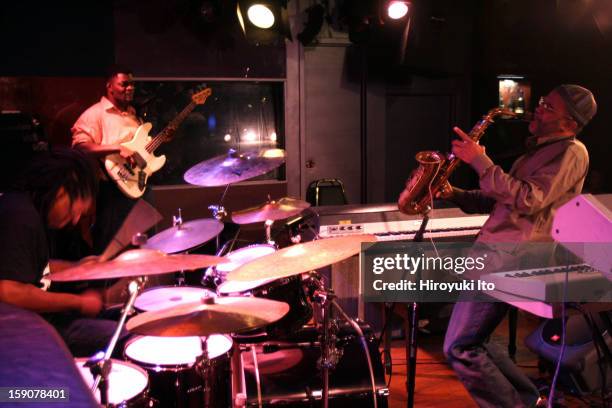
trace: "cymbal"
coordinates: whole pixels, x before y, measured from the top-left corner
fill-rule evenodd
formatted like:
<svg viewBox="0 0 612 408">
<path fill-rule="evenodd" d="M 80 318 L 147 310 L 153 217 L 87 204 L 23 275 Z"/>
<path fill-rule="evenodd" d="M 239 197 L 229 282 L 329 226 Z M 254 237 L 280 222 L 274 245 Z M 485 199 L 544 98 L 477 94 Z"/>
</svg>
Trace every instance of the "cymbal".
<svg viewBox="0 0 612 408">
<path fill-rule="evenodd" d="M 192 270 L 215 265 L 225 262 L 225 258 L 216 256 L 184 254 L 176 255 L 169 255 L 157 250 L 147 249 L 133 249 L 125 252 L 113 260 L 105 262 L 91 262 L 78 265 L 49 275 L 49 280 L 58 282 L 108 279 L 155 275 L 183 270 Z"/>
<path fill-rule="evenodd" d="M 258 151 L 252 151 L 239 153 L 231 149 L 227 155 L 223 155 L 212 158 L 199 163 L 187 170 L 184 176 L 184 180 L 190 184 L 202 186 L 220 186 L 240 182 L 266 173 L 278 167 L 285 162 L 285 151 L 281 149 L 266 149 Z"/>
<path fill-rule="evenodd" d="M 217 298 L 209 298 L 200 302 L 192 302 L 161 310 L 142 313 L 131 318 L 127 323 L 126 327 L 128 331 L 142 335 L 175 337 L 188 336 L 205 336 L 218 333 L 234 333 L 266 326 L 280 319 L 290 310 L 287 303 L 256 297 L 219 297 Z"/>
<path fill-rule="evenodd" d="M 265 279 L 278 279 L 303 273 L 323 267 L 343 260 L 360 252 L 362 242 L 376 242 L 376 237 L 372 235 L 358 235 L 351 236 L 323 239 L 287 247 L 268 255 L 256 259 L 247 263 L 228 273 L 226 277 L 226 281 L 249 281 Z"/>
<path fill-rule="evenodd" d="M 277 201 L 269 201 L 262 205 L 241 210 L 232 213 L 232 221 L 238 224 L 247 224 L 261 222 L 268 220 L 272 220 L 272 221 L 284 219 L 301 213 L 306 208 L 310 207 L 310 203 L 297 199 L 288 197 L 284 197 Z"/>
<path fill-rule="evenodd" d="M 168 253 L 173 253 L 182 252 L 194 248 L 207 242 L 218 235 L 223 230 L 224 224 L 217 219 L 199 219 L 177 225 L 160 232 L 151 237 L 143 247 L 149 249 L 153 249 Z"/>
</svg>

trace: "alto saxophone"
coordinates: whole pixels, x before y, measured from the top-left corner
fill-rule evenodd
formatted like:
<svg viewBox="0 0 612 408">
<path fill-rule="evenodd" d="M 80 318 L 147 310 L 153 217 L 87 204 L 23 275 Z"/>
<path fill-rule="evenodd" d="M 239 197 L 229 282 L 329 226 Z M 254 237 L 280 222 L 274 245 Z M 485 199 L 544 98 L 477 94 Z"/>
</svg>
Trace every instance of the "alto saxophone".
<svg viewBox="0 0 612 408">
<path fill-rule="evenodd" d="M 454 170 L 461 161 L 452 154 L 445 154 L 435 151 L 420 151 L 415 157 L 420 166 L 412 172 L 406 183 L 406 187 L 401 193 L 398 200 L 398 207 L 400 212 L 411 215 L 418 214 L 426 214 L 431 208 L 431 200 L 443 187 Z M 500 115 L 516 117 L 515 113 L 509 110 L 500 108 L 493 108 L 473 127 L 469 134 L 470 138 L 477 142 L 483 135 L 488 126 L 493 123 L 495 118 Z"/>
</svg>

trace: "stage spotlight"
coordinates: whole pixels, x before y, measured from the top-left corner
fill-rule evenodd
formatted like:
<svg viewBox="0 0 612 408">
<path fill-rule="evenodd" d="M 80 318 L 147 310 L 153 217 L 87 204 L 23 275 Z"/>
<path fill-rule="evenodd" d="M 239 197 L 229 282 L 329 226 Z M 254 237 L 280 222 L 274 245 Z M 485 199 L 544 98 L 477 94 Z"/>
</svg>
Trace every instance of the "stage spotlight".
<svg viewBox="0 0 612 408">
<path fill-rule="evenodd" d="M 387 16 L 394 20 L 398 20 L 404 18 L 408 14 L 410 3 L 409 1 L 396 0 L 392 0 L 387 3 L 386 8 Z"/>
<path fill-rule="evenodd" d="M 250 22 L 259 28 L 266 29 L 271 28 L 275 21 L 274 13 L 265 5 L 261 4 L 254 4 L 249 7 L 247 11 L 247 15 Z"/>
<path fill-rule="evenodd" d="M 287 16 L 287 0 L 239 0 L 237 3 L 237 14 L 239 22 L 244 34 L 248 41 L 258 44 L 273 44 L 284 38 L 292 39 Z"/>
</svg>

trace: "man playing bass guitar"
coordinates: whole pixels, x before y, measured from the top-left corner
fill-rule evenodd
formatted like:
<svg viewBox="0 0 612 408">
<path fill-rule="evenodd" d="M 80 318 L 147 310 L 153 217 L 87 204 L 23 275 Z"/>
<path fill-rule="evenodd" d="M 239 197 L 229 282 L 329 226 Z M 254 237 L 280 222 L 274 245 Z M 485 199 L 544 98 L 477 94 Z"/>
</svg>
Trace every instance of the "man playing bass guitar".
<svg viewBox="0 0 612 408">
<path fill-rule="evenodd" d="M 122 147 L 120 143 L 130 139 L 134 134 L 141 123 L 132 104 L 134 96 L 135 86 L 132 73 L 128 68 L 116 66 L 109 71 L 105 87 L 105 95 L 101 97 L 100 101 L 85 110 L 77 120 L 72 128 L 72 146 L 101 159 L 111 154 L 119 154 L 130 161 L 134 152 Z M 98 197 L 96 203 L 96 212 L 94 224 L 92 228 L 93 250 L 95 254 L 100 254 L 106 247 L 137 200 L 125 196 L 112 181 L 101 171 L 101 178 Z"/>
</svg>

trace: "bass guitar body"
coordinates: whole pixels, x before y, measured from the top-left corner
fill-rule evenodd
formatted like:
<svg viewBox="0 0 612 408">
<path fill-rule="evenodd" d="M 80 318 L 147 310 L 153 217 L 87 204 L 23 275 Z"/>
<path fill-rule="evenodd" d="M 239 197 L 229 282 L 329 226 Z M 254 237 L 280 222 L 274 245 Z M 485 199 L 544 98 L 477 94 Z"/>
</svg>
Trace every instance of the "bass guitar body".
<svg viewBox="0 0 612 408">
<path fill-rule="evenodd" d="M 140 197 L 144 194 L 149 176 L 164 166 L 166 159 L 165 155 L 157 156 L 147 150 L 147 145 L 151 140 L 149 133 L 152 127 L 151 123 L 145 123 L 137 128 L 132 140 L 122 143 L 121 145 L 134 152 L 133 159 L 133 163 L 118 154 L 110 155 L 106 157 L 105 164 L 106 169 L 109 175 L 116 183 L 119 189 L 127 196 L 135 199 Z"/>
</svg>

